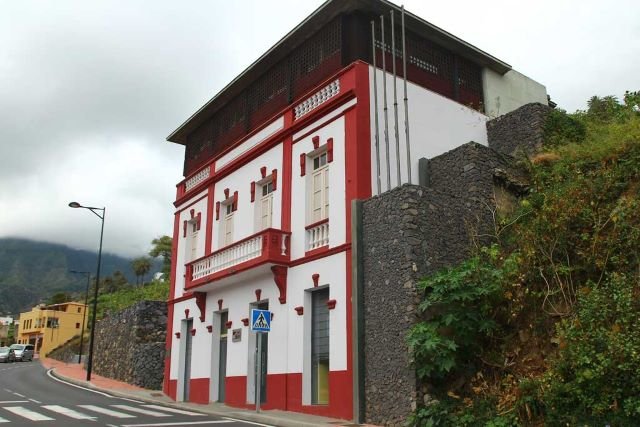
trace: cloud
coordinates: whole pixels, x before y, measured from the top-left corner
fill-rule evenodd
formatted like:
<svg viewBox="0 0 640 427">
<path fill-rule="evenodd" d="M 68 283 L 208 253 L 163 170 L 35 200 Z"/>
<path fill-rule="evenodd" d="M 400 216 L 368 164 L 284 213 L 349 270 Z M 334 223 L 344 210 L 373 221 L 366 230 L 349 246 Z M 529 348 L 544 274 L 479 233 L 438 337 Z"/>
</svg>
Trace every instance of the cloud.
<svg viewBox="0 0 640 427">
<path fill-rule="evenodd" d="M 151 238 L 172 232 L 174 185 L 181 180 L 183 148 L 163 139 L 237 75 L 323 2 L 319 1 L 277 0 L 247 0 L 230 2 L 197 0 L 188 2 L 131 0 L 124 2 L 65 0 L 50 2 L 24 0 L 4 3 L 0 21 L 0 237 L 13 236 L 45 240 L 96 250 L 100 223 L 90 212 L 67 208 L 70 200 L 106 207 L 105 249 L 126 256 L 146 253 Z M 625 89 L 638 90 L 640 46 L 640 8 L 635 1 L 623 0 L 610 4 L 589 0 L 580 3 L 541 1 L 522 6 L 504 1 L 437 3 L 406 0 L 407 9 L 514 66 L 519 71 L 545 84 L 554 100 L 567 110 L 582 108 L 592 94 L 621 96 Z"/>
</svg>

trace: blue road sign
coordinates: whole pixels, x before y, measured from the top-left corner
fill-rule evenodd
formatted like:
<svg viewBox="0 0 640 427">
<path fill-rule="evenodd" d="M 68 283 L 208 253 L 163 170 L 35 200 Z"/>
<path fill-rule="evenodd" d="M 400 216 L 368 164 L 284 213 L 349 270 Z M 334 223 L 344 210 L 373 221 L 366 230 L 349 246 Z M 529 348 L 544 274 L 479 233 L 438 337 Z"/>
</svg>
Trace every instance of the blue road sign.
<svg viewBox="0 0 640 427">
<path fill-rule="evenodd" d="M 251 309 L 251 331 L 256 332 L 270 332 L 270 328 L 271 316 L 270 312 L 267 310 Z"/>
</svg>

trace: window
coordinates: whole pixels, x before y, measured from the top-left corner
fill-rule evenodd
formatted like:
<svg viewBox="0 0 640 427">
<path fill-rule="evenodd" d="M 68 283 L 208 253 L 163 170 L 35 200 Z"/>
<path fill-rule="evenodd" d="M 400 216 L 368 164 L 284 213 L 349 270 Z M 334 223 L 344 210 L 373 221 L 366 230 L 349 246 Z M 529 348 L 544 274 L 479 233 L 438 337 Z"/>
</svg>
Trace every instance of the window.
<svg viewBox="0 0 640 427">
<path fill-rule="evenodd" d="M 314 223 L 322 220 L 328 218 L 329 208 L 329 169 L 327 161 L 327 153 L 325 152 L 313 158 L 313 163 L 311 205 L 311 222 Z"/>
<path fill-rule="evenodd" d="M 230 245 L 233 241 L 233 216 L 234 212 L 233 207 L 233 203 L 229 203 L 224 205 L 225 212 L 223 224 L 223 242 L 222 246 Z"/>
<path fill-rule="evenodd" d="M 271 227 L 272 223 L 273 201 L 273 183 L 274 182 L 270 181 L 262 185 L 262 196 L 260 202 L 260 229 L 263 230 Z"/>
<path fill-rule="evenodd" d="M 81 307 L 78 307 L 77 309 L 77 313 L 81 313 Z"/>
<path fill-rule="evenodd" d="M 80 323 L 76 323 L 76 329 L 79 329 L 80 327 Z"/>
<path fill-rule="evenodd" d="M 49 328 L 58 328 L 59 326 L 59 319 L 57 318 L 47 318 L 46 327 Z"/>
</svg>

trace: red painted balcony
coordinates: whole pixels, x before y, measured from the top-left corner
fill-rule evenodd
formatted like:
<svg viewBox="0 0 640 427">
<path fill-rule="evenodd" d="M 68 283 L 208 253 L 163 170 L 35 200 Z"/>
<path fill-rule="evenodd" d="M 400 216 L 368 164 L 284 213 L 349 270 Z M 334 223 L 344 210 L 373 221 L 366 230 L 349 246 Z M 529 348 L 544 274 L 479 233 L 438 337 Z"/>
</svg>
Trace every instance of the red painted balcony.
<svg viewBox="0 0 640 427">
<path fill-rule="evenodd" d="M 185 290 L 192 290 L 214 282 L 223 280 L 242 272 L 247 271 L 259 266 L 268 265 L 287 264 L 290 260 L 290 232 L 269 228 L 218 250 L 209 255 L 195 260 L 186 264 L 185 285 Z"/>
</svg>

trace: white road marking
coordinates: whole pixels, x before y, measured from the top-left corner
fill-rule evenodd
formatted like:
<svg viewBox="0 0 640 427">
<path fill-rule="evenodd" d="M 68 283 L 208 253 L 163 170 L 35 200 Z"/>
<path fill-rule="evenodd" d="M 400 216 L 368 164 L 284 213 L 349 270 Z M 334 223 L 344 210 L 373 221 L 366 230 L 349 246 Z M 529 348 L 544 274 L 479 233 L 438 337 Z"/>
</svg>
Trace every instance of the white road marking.
<svg viewBox="0 0 640 427">
<path fill-rule="evenodd" d="M 9 400 L 7 401 L 0 401 L 0 404 L 5 404 L 22 403 L 28 403 L 28 400 Z"/>
<path fill-rule="evenodd" d="M 42 402 L 39 401 L 31 398 L 27 399 L 32 402 L 37 404 L 41 404 Z"/>
<path fill-rule="evenodd" d="M 170 417 L 171 415 L 154 411 L 144 409 L 137 407 L 126 405 L 109 405 L 112 407 L 142 414 L 147 415 L 154 417 Z"/>
<path fill-rule="evenodd" d="M 212 420 L 210 421 L 205 421 L 183 422 L 157 423 L 151 424 L 133 424 L 123 425 L 120 427 L 154 427 L 177 426 L 200 425 L 227 424 L 233 422 L 228 420 Z"/>
<path fill-rule="evenodd" d="M 0 418 L 0 423 L 6 423 L 10 422 L 10 421 L 3 418 Z"/>
<path fill-rule="evenodd" d="M 92 411 L 106 415 L 112 416 L 118 418 L 134 418 L 137 416 L 133 415 L 124 413 L 93 405 L 77 405 L 80 407 Z"/>
<path fill-rule="evenodd" d="M 148 408 L 179 414 L 193 416 L 205 416 L 205 414 L 181 410 L 168 407 L 160 406 L 156 405 L 152 405 L 146 404 L 148 405 L 141 405 Z"/>
<path fill-rule="evenodd" d="M 230 420 L 234 422 L 238 422 L 247 424 L 259 426 L 264 427 L 274 427 L 274 426 L 266 424 L 257 423 L 244 420 L 236 419 L 228 417 L 223 417 L 223 419 L 228 420 Z"/>
<path fill-rule="evenodd" d="M 19 393 L 15 392 L 13 394 L 20 397 L 25 398 L 27 397 Z"/>
<path fill-rule="evenodd" d="M 12 390 L 7 389 L 5 388 L 4 390 L 10 393 L 12 393 Z"/>
<path fill-rule="evenodd" d="M 49 410 L 75 419 L 90 420 L 95 421 L 97 417 L 92 416 L 84 414 L 85 413 L 78 412 L 72 409 L 57 405 L 44 405 L 41 407 Z"/>
<path fill-rule="evenodd" d="M 34 421 L 42 421 L 55 420 L 49 417 L 30 410 L 26 408 L 17 406 L 19 407 L 4 407 L 3 409 L 7 410 L 17 415 L 28 419 Z"/>
</svg>

